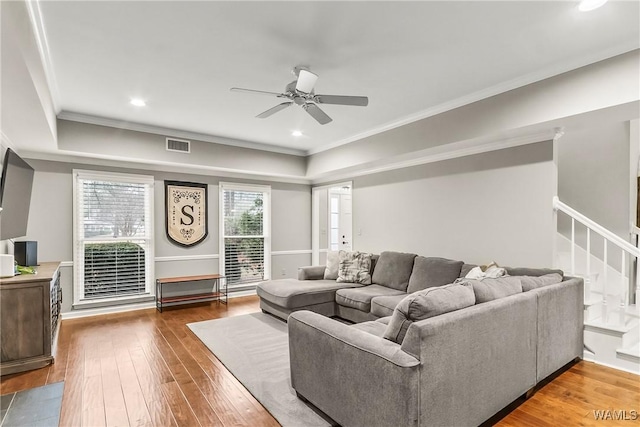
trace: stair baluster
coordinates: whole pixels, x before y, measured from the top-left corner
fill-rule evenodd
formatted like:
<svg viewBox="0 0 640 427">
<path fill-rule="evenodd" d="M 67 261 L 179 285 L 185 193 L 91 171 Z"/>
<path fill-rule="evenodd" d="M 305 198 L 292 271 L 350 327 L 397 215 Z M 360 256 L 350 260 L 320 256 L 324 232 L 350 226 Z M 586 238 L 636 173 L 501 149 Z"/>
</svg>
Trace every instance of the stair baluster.
<svg viewBox="0 0 640 427">
<path fill-rule="evenodd" d="M 585 300 L 591 296 L 591 287 L 592 289 L 591 282 L 591 230 L 588 226 L 586 230 L 587 234 L 587 238 L 586 259 L 586 276 L 584 279 L 584 288 Z"/>
<path fill-rule="evenodd" d="M 602 290 L 603 294 L 602 311 L 602 319 L 603 323 L 607 323 L 608 314 L 607 307 L 608 270 L 608 240 L 604 238 L 604 246 L 603 261 L 604 265 L 603 284 Z"/>
</svg>

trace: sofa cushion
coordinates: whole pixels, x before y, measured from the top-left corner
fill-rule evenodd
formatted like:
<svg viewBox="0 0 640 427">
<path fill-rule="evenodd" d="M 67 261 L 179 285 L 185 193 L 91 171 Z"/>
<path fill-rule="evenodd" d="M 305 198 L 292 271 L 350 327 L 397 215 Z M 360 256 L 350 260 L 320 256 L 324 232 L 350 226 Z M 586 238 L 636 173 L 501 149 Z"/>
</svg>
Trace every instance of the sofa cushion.
<svg viewBox="0 0 640 427">
<path fill-rule="evenodd" d="M 335 300 L 339 305 L 360 310 L 368 313 L 371 308 L 371 300 L 375 297 L 389 295 L 407 295 L 404 292 L 378 285 L 371 285 L 358 288 L 340 289 L 336 291 Z"/>
<path fill-rule="evenodd" d="M 397 343 L 401 344 L 403 340 L 407 330 L 412 322 L 422 320 L 471 306 L 475 304 L 475 297 L 474 292 L 470 284 L 466 283 L 461 283 L 429 288 L 409 295 L 402 300 L 395 309 L 388 324 L 383 337 Z"/>
<path fill-rule="evenodd" d="M 367 285 L 371 284 L 371 276 L 370 272 L 371 268 L 371 258 L 372 254 L 356 251 L 352 252 L 342 251 L 339 252 L 339 266 L 337 282 L 342 283 L 357 283 Z"/>
<path fill-rule="evenodd" d="M 324 273 L 324 280 L 335 280 L 338 278 L 339 262 L 339 251 L 327 251 L 326 265 Z"/>
<path fill-rule="evenodd" d="M 440 286 L 452 283 L 459 277 L 463 263 L 462 261 L 457 261 L 444 258 L 432 257 L 427 257 L 417 256 L 414 260 L 412 272 L 409 281 L 407 289 L 407 293 L 412 293 L 432 287 Z"/>
<path fill-rule="evenodd" d="M 380 296 L 374 297 L 371 301 L 371 313 L 379 317 L 384 317 L 392 315 L 395 308 L 399 302 L 406 297 L 405 293 L 397 295 L 384 296 Z"/>
<path fill-rule="evenodd" d="M 561 269 L 536 268 L 516 267 L 505 267 L 508 275 L 513 276 L 532 276 L 536 277 L 556 273 L 563 277 L 564 273 Z"/>
<path fill-rule="evenodd" d="M 552 273 L 541 276 L 519 276 L 522 286 L 523 292 L 526 292 L 538 288 L 559 283 L 562 282 L 563 278 L 560 274 L 556 273 Z"/>
<path fill-rule="evenodd" d="M 386 251 L 381 253 L 374 270 L 372 279 L 373 283 L 402 291 L 406 291 L 408 286 L 410 277 L 413 269 L 413 265 L 416 254 L 395 252 Z"/>
<path fill-rule="evenodd" d="M 385 324 L 374 321 L 366 321 L 368 322 L 357 323 L 350 326 L 353 328 L 358 329 L 376 336 L 379 337 L 383 337 L 385 331 L 387 327 Z"/>
<path fill-rule="evenodd" d="M 302 281 L 294 279 L 282 279 L 263 282 L 257 285 L 256 292 L 260 298 L 278 306 L 290 309 L 335 301 L 335 291 L 347 287 L 361 287 L 364 285 L 338 283 L 332 280 L 324 280 Z"/>
<path fill-rule="evenodd" d="M 476 304 L 482 303 L 505 297 L 522 292 L 522 285 L 519 277 L 515 277 L 507 276 L 508 277 L 490 278 L 485 278 L 481 280 L 469 279 L 462 279 L 460 283 L 463 284 L 467 283 L 471 285 L 475 294 Z"/>
</svg>

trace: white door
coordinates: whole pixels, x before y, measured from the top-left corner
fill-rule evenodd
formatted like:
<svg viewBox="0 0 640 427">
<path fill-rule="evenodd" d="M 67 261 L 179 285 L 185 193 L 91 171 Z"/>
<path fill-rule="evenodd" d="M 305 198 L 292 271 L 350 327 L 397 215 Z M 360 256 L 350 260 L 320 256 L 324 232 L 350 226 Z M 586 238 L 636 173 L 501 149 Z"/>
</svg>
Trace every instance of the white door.
<svg viewBox="0 0 640 427">
<path fill-rule="evenodd" d="M 352 198 L 350 193 L 350 189 L 341 188 L 337 188 L 330 191 L 329 212 L 329 227 L 330 232 L 329 237 L 329 249 L 333 251 L 339 250 L 352 251 Z"/>
<path fill-rule="evenodd" d="M 340 194 L 339 226 L 340 246 L 340 250 L 351 251 L 352 249 L 352 201 L 351 194 Z"/>
</svg>

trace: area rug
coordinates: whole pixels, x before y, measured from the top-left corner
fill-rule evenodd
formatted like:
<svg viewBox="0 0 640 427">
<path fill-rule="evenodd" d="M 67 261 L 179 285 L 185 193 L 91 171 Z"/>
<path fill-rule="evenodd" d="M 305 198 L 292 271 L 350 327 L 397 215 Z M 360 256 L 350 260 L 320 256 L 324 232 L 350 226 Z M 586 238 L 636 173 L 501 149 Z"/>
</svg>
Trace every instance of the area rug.
<svg viewBox="0 0 640 427">
<path fill-rule="evenodd" d="M 290 384 L 289 356 L 287 326 L 284 322 L 262 312 L 245 315 L 193 323 L 187 325 L 225 366 L 273 416 L 284 427 L 327 426 L 331 425 L 302 400 L 298 399 Z"/>
</svg>

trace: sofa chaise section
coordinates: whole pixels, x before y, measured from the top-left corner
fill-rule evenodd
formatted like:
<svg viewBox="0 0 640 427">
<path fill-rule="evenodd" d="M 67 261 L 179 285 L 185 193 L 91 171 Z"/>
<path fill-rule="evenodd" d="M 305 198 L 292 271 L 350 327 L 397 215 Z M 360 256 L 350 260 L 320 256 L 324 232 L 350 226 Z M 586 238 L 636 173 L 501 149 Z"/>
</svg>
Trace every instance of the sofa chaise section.
<svg viewBox="0 0 640 427">
<path fill-rule="evenodd" d="M 256 291 L 260 299 L 260 306 L 262 310 L 268 312 L 286 320 L 291 312 L 299 310 L 311 310 L 329 317 L 336 315 L 335 305 L 336 291 L 340 289 L 361 287 L 364 285 L 351 283 L 338 283 L 334 280 L 309 280 L 282 279 L 265 282 L 257 286 Z"/>
</svg>

